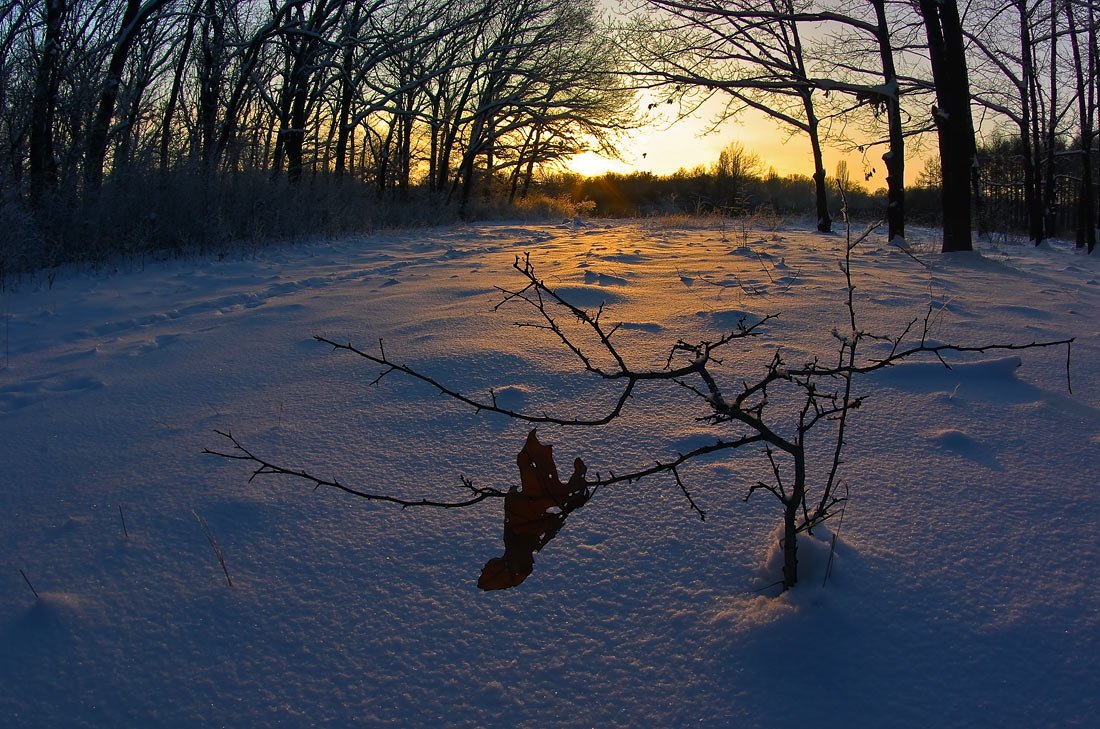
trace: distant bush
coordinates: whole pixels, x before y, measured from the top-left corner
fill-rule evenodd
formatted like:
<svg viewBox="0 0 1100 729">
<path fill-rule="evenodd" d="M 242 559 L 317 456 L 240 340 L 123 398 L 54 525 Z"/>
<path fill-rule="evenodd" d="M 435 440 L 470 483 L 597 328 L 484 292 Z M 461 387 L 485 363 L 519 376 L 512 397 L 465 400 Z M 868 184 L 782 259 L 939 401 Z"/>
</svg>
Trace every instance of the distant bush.
<svg viewBox="0 0 1100 729">
<path fill-rule="evenodd" d="M 5 233 L 0 239 L 0 276 L 78 261 L 97 263 L 113 256 L 177 255 L 183 252 L 218 253 L 237 246 L 371 232 L 382 228 L 433 225 L 458 219 L 454 208 L 414 187 L 402 201 L 391 195 L 380 197 L 373 186 L 353 180 L 321 175 L 294 183 L 260 171 L 206 176 L 201 170 L 183 168 L 165 174 L 154 171 L 110 175 L 95 196 L 82 195 L 78 190 L 61 187 L 45 194 L 33 208 L 15 191 L 0 195 L 0 224 Z"/>
</svg>

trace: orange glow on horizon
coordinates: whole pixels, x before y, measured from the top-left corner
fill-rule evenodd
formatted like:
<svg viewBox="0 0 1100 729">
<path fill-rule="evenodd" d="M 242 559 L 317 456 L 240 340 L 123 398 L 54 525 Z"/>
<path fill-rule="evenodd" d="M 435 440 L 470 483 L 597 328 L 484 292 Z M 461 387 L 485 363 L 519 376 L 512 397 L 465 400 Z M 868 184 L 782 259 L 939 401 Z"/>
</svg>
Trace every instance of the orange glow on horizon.
<svg viewBox="0 0 1100 729">
<path fill-rule="evenodd" d="M 739 141 L 748 153 L 758 154 L 765 174 L 771 169 L 781 176 L 796 174 L 810 176 L 813 172 L 812 155 L 808 139 L 800 133 L 793 135 L 761 113 L 751 111 L 709 133 L 710 117 L 692 117 L 671 124 L 667 122 L 641 128 L 622 143 L 623 161 L 612 160 L 590 152 L 574 157 L 566 166 L 569 170 L 585 176 L 598 176 L 610 171 L 622 174 L 647 171 L 660 176 L 670 175 L 680 169 L 690 170 L 699 165 L 708 167 L 717 160 L 721 150 L 732 141 Z M 824 167 L 829 177 L 833 175 L 840 160 L 846 161 L 853 180 L 872 190 L 886 186 L 885 166 L 881 158 L 886 146 L 871 147 L 863 153 L 857 151 L 848 153 L 829 147 L 826 140 L 824 151 Z M 910 143 L 907 147 L 905 179 L 907 185 L 913 185 L 924 166 L 929 149 L 914 149 Z"/>
</svg>

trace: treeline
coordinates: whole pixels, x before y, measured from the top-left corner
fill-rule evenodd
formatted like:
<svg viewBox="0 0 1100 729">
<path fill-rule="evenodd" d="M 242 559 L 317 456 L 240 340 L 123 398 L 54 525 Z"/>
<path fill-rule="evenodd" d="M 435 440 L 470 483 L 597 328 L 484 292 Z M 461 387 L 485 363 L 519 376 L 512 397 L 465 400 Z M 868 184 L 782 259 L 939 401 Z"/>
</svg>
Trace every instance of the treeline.
<svg viewBox="0 0 1100 729">
<path fill-rule="evenodd" d="M 805 218 L 814 210 L 816 187 L 813 177 L 795 174 L 781 176 L 765 167 L 759 158 L 734 141 L 723 150 L 715 163 L 660 176 L 647 172 L 624 174 L 614 172 L 590 178 L 568 173 L 549 176 L 538 189 L 551 196 L 567 196 L 571 202 L 603 217 L 629 217 L 671 214 Z M 995 136 L 990 143 L 978 146 L 977 155 L 982 162 L 974 224 L 981 234 L 994 233 L 1018 237 L 1030 234 L 1030 222 L 1024 174 L 1026 146 L 1017 138 Z M 1073 235 L 1080 229 L 1084 201 L 1082 195 L 1084 172 L 1083 156 L 1062 144 L 1054 157 L 1053 194 L 1044 226 L 1050 236 Z M 882 219 L 889 203 L 888 191 L 881 186 L 871 189 L 865 179 L 845 179 L 845 200 L 840 199 L 835 177 L 830 177 L 825 199 L 831 217 L 836 218 L 845 203 L 852 218 L 867 221 Z M 942 226 L 940 161 L 932 156 L 918 176 L 916 184 L 906 190 L 906 219 L 911 222 L 933 226 Z M 1100 169 L 1100 151 L 1094 147 L 1091 156 L 1091 169 Z"/>
<path fill-rule="evenodd" d="M 505 179 L 509 197 L 528 187 L 538 167 L 585 150 L 605 148 L 633 116 L 633 97 L 617 80 L 619 56 L 599 26 L 592 0 L 20 0 L 0 3 L 0 221 L 28 239 L 18 252 L 4 245 L 7 267 L 86 255 L 102 237 L 119 236 L 140 240 L 245 235 L 249 227 L 327 230 L 364 224 L 396 201 L 465 212 L 481 182 Z"/>
<path fill-rule="evenodd" d="M 645 172 L 627 174 L 609 173 L 590 178 L 568 173 L 550 176 L 540 188 L 550 196 L 566 195 L 575 204 L 598 216 L 615 217 L 642 217 L 670 214 L 771 218 L 804 218 L 813 214 L 816 193 L 814 179 L 805 175 L 779 175 L 773 170 L 767 170 L 757 155 L 747 150 L 737 141 L 722 150 L 714 163 L 680 170 L 670 175 L 660 176 Z M 885 189 L 871 191 L 858 180 L 844 179 L 845 197 L 841 199 L 833 178 L 825 197 L 832 216 L 837 216 L 845 203 L 852 218 L 869 221 L 882 217 L 888 203 Z M 909 190 L 910 202 L 908 217 L 912 221 L 933 225 L 940 223 L 939 190 L 937 185 Z M 847 174 L 842 166 L 840 173 Z"/>
<path fill-rule="evenodd" d="M 1019 178 L 994 183 L 1015 186 L 1024 197 L 1029 237 L 1037 243 L 1056 233 L 1059 188 L 1066 184 L 1060 157 L 1077 156 L 1077 240 L 1091 251 L 1096 242 L 1097 172 L 1091 161 L 1100 122 L 1100 13 L 1094 0 L 972 0 L 871 0 L 855 3 L 832 0 L 728 0 L 718 3 L 683 0 L 642 0 L 654 12 L 633 15 L 624 35 L 638 77 L 667 90 L 666 101 L 691 109 L 709 97 L 725 102 L 718 121 L 735 118 L 746 108 L 765 113 L 793 136 L 804 137 L 812 154 L 818 229 L 830 230 L 827 173 L 823 165 L 823 148 L 831 143 L 882 151 L 890 238 L 903 237 L 908 197 L 904 188 L 906 145 L 932 131 L 938 142 L 944 250 L 969 250 L 975 206 L 980 216 L 984 176 L 979 142 L 999 133 L 1019 140 Z"/>
<path fill-rule="evenodd" d="M 589 177 L 566 173 L 549 178 L 542 188 L 552 195 L 564 194 L 581 209 L 602 217 L 645 217 L 675 214 L 767 219 L 772 218 L 799 219 L 813 217 L 816 184 L 810 176 L 796 174 L 781 176 L 773 172 L 748 177 L 734 190 L 729 189 L 728 182 L 705 168 L 698 167 L 659 177 L 648 172 L 612 173 Z M 843 201 L 834 186 L 827 190 L 827 204 L 832 216 L 837 219 L 845 202 L 852 219 L 864 221 L 881 219 L 886 208 L 886 189 L 880 188 L 872 191 L 861 185 L 855 184 L 847 190 Z M 908 218 L 910 222 L 926 225 L 940 225 L 939 188 L 911 188 L 908 192 L 909 203 Z"/>
<path fill-rule="evenodd" d="M 978 210 L 979 222 L 985 230 L 1026 235 L 1035 241 L 1039 230 L 1047 237 L 1063 236 L 1075 238 L 1079 247 L 1086 247 L 1089 241 L 1084 228 L 1096 224 L 1095 212 L 1100 206 L 1097 187 L 1086 183 L 1100 168 L 1100 152 L 1094 143 L 1088 155 L 1071 142 L 1056 138 L 1053 142 L 1054 153 L 1037 164 L 1033 161 L 1032 146 L 1017 136 L 995 136 L 978 150 L 981 163 L 981 196 Z M 1028 180 L 1032 181 L 1030 195 Z"/>
</svg>

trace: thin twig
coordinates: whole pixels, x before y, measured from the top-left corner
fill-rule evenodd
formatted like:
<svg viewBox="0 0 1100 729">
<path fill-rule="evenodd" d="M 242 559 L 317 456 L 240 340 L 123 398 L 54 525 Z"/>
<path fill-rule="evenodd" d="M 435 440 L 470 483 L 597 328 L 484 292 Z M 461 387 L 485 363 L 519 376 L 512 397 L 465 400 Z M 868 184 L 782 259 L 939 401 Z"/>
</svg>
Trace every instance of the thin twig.
<svg viewBox="0 0 1100 729">
<path fill-rule="evenodd" d="M 836 546 L 840 533 L 843 524 L 843 520 L 846 509 L 846 504 L 842 506 L 836 531 L 833 534 L 831 541 L 829 556 L 827 561 L 825 573 L 822 586 L 824 588 L 831 574 L 834 561 L 834 557 Z M 846 487 L 845 503 L 848 496 Z"/>
<path fill-rule="evenodd" d="M 39 595 L 31 582 L 24 571 L 19 567 L 19 571 L 23 578 L 26 583 L 32 592 L 36 599 L 41 599 Z"/>
<path fill-rule="evenodd" d="M 229 587 L 233 587 L 232 582 L 225 563 L 224 556 L 206 522 L 193 510 L 192 513 L 195 517 L 212 548 L 222 568 Z"/>
<path fill-rule="evenodd" d="M 691 508 L 699 514 L 701 521 L 705 521 L 705 513 L 694 501 L 691 495 L 682 481 L 677 468 L 673 467 L 672 466 L 671 471 L 684 496 L 687 500 Z"/>
<path fill-rule="evenodd" d="M 758 588 L 756 588 L 750 591 L 752 593 L 759 593 L 774 587 L 779 587 L 783 586 L 783 580 L 780 580 Z"/>
<path fill-rule="evenodd" d="M 1071 348 L 1073 339 L 1067 342 L 1066 343 L 1067 350 L 1066 361 L 1067 391 L 1072 394 L 1071 368 L 1070 366 Z"/>
</svg>

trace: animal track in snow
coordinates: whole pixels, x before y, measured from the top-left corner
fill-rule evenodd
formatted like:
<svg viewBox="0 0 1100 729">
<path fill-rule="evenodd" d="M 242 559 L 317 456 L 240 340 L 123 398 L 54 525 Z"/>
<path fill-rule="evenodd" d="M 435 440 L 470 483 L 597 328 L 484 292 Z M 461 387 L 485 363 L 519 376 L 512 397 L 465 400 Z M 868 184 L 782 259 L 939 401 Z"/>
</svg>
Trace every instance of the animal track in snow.
<svg viewBox="0 0 1100 729">
<path fill-rule="evenodd" d="M 32 377 L 21 382 L 0 386 L 0 414 L 10 413 L 51 398 L 97 389 L 105 385 L 102 381 L 87 375 L 80 375 L 70 372 L 62 372 Z"/>
</svg>

